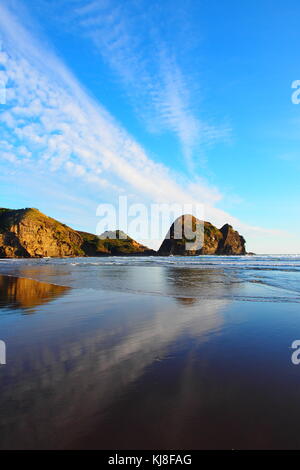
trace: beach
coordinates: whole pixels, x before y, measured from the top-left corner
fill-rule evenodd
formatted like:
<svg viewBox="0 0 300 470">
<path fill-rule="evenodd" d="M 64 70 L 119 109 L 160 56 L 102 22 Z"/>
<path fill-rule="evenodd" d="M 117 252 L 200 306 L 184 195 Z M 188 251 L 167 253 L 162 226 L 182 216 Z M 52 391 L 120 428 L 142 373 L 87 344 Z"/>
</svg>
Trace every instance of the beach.
<svg viewBox="0 0 300 470">
<path fill-rule="evenodd" d="M 300 448 L 299 426 L 300 414 L 300 367 L 292 363 L 292 342 L 300 338 L 300 256 L 270 256 L 126 257 L 0 260 L 0 339 L 6 343 L 6 364 L 0 365 L 0 449 L 291 449 Z"/>
</svg>

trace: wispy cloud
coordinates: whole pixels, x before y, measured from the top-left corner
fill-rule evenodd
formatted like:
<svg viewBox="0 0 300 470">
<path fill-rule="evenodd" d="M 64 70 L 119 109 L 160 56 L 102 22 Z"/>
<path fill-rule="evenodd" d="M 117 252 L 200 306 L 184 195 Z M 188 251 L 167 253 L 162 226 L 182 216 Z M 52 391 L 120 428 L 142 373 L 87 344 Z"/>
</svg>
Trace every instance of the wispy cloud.
<svg viewBox="0 0 300 470">
<path fill-rule="evenodd" d="M 107 191 L 112 198 L 125 191 L 141 201 L 180 203 L 205 203 L 205 217 L 218 225 L 228 222 L 243 230 L 252 230 L 232 216 L 214 207 L 215 203 L 222 197 L 217 189 L 198 179 L 194 180 L 181 179 L 165 166 L 152 161 L 141 146 L 119 125 L 109 113 L 86 92 L 76 79 L 52 51 L 44 46 L 25 29 L 3 3 L 0 7 L 0 29 L 5 46 L 0 58 L 1 64 L 7 85 L 7 104 L 0 112 L 1 129 L 0 134 L 0 148 L 2 164 L 8 164 L 12 171 L 22 171 L 25 179 L 40 172 L 49 179 L 56 179 L 58 175 L 69 175 L 87 188 L 93 188 L 95 203 L 103 201 L 103 191 Z M 174 111 L 177 104 L 170 111 L 166 108 L 166 115 L 177 126 Z M 175 96 L 177 92 L 173 91 L 170 95 Z"/>
<path fill-rule="evenodd" d="M 0 117 L 3 127 L 2 141 L 13 149 L 15 159 L 24 164 L 24 148 L 28 155 L 33 153 L 40 164 L 47 164 L 50 171 L 64 169 L 101 186 L 109 186 L 113 189 L 118 189 L 118 184 L 112 184 L 110 180 L 121 181 L 150 198 L 161 201 L 176 201 L 184 199 L 192 200 L 173 179 L 169 170 L 162 165 L 155 163 L 147 157 L 145 152 L 114 120 L 105 109 L 91 99 L 72 75 L 51 51 L 41 48 L 36 41 L 17 21 L 4 6 L 0 6 L 1 15 L 0 22 L 2 32 L 5 38 L 6 50 L 2 55 L 3 73 L 8 84 L 7 93 L 8 103 Z M 206 187 L 207 200 L 210 192 Z M 215 199 L 215 189 L 211 195 Z"/>
<path fill-rule="evenodd" d="M 144 120 L 148 130 L 156 132 L 169 132 L 176 136 L 189 169 L 193 169 L 193 159 L 197 149 L 199 157 L 199 147 L 226 138 L 230 133 L 230 129 L 225 126 L 212 124 L 201 117 L 199 84 L 199 75 L 194 73 L 184 73 L 178 62 L 178 57 L 176 53 L 177 41 L 173 37 L 174 47 L 169 47 L 163 33 L 165 26 L 162 20 L 163 15 L 169 19 L 174 13 L 174 5 L 169 2 L 161 3 L 153 1 L 145 12 L 145 4 L 141 10 L 138 2 L 119 2 L 114 0 L 86 1 L 81 2 L 81 6 L 73 9 L 71 15 L 76 33 L 84 35 L 90 39 L 105 62 L 109 65 L 115 76 L 122 84 L 125 91 L 140 118 Z"/>
</svg>

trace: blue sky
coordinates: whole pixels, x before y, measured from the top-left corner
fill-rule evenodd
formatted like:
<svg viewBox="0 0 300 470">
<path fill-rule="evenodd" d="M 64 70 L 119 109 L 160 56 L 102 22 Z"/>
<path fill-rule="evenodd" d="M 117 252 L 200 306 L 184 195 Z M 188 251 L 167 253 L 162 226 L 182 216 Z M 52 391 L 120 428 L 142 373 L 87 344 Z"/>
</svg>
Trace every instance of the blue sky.
<svg viewBox="0 0 300 470">
<path fill-rule="evenodd" d="M 96 207 L 101 203 L 116 203 L 120 195 L 128 195 L 130 201 L 148 204 L 155 202 L 204 203 L 206 219 L 219 226 L 228 221 L 246 237 L 248 250 L 260 253 L 300 253 L 299 176 L 300 105 L 291 103 L 292 82 L 300 78 L 299 25 L 300 7 L 297 1 L 205 1 L 79 0 L 35 0 L 31 2 L 4 0 L 0 6 L 0 79 L 6 88 L 6 104 L 0 105 L 0 157 L 1 205 L 5 207 L 34 207 L 77 228 L 94 232 L 97 224 Z"/>
</svg>

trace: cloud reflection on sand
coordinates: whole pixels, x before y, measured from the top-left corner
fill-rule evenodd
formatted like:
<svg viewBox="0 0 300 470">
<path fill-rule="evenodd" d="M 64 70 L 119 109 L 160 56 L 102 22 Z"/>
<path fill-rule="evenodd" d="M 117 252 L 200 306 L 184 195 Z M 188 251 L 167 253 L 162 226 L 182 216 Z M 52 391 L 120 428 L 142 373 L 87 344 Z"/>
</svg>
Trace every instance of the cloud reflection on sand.
<svg viewBox="0 0 300 470">
<path fill-rule="evenodd" d="M 215 335 L 222 326 L 222 310 L 227 303 L 223 300 L 199 299 L 178 299 L 118 294 L 108 299 L 99 291 L 75 290 L 64 299 L 55 302 L 55 312 L 60 314 L 49 316 L 46 335 L 36 336 L 35 330 L 27 331 L 32 327 L 23 321 L 21 338 L 11 344 L 12 358 L 6 369 L 1 369 L 2 379 L 4 384 L 0 398 L 0 425 L 1 429 L 0 448 L 28 448 L 63 447 L 70 446 L 97 426 L 107 419 L 108 410 L 113 407 L 129 393 L 137 393 L 139 383 L 150 367 L 156 367 L 162 361 L 169 361 L 177 351 L 177 344 L 183 338 L 198 342 L 205 341 L 213 331 Z M 42 319 L 45 308 L 41 305 L 39 314 L 33 318 L 38 324 Z M 34 291 L 39 283 L 27 279 L 28 287 L 31 281 Z M 45 307 L 51 311 L 51 303 Z M 99 447 L 101 447 L 101 436 L 99 436 Z"/>
</svg>

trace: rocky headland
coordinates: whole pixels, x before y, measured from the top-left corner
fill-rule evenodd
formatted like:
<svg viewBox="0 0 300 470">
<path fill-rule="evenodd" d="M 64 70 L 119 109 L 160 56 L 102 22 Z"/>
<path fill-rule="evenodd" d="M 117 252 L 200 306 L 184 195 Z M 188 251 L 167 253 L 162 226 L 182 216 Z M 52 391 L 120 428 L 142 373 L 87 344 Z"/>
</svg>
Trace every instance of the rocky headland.
<svg viewBox="0 0 300 470">
<path fill-rule="evenodd" d="M 183 228 L 189 217 L 195 229 L 202 224 L 194 216 L 179 217 L 172 225 L 165 239 L 157 252 L 148 248 L 117 230 L 115 238 L 111 238 L 111 232 L 106 232 L 100 236 L 85 232 L 77 231 L 54 219 L 45 215 L 38 210 L 33 208 L 20 209 L 16 210 L 1 208 L 0 213 L 0 258 L 76 257 L 81 256 L 152 256 L 217 254 L 218 255 L 241 255 L 246 254 L 244 238 L 237 233 L 230 225 L 226 224 L 220 229 L 208 222 L 204 222 L 204 243 L 200 249 L 187 249 L 184 234 L 181 239 L 174 238 L 174 227 L 179 228 L 181 223 Z"/>
<path fill-rule="evenodd" d="M 167 255 L 182 255 L 186 256 L 191 255 L 246 255 L 245 243 L 245 239 L 227 223 L 219 229 L 209 222 L 202 222 L 191 215 L 184 215 L 177 218 L 171 226 L 161 246 L 157 253 L 162 256 Z M 193 248 L 193 238 L 185 238 L 185 225 L 188 225 L 189 229 L 195 234 L 194 240 L 202 241 L 202 243 L 195 243 Z"/>
</svg>

